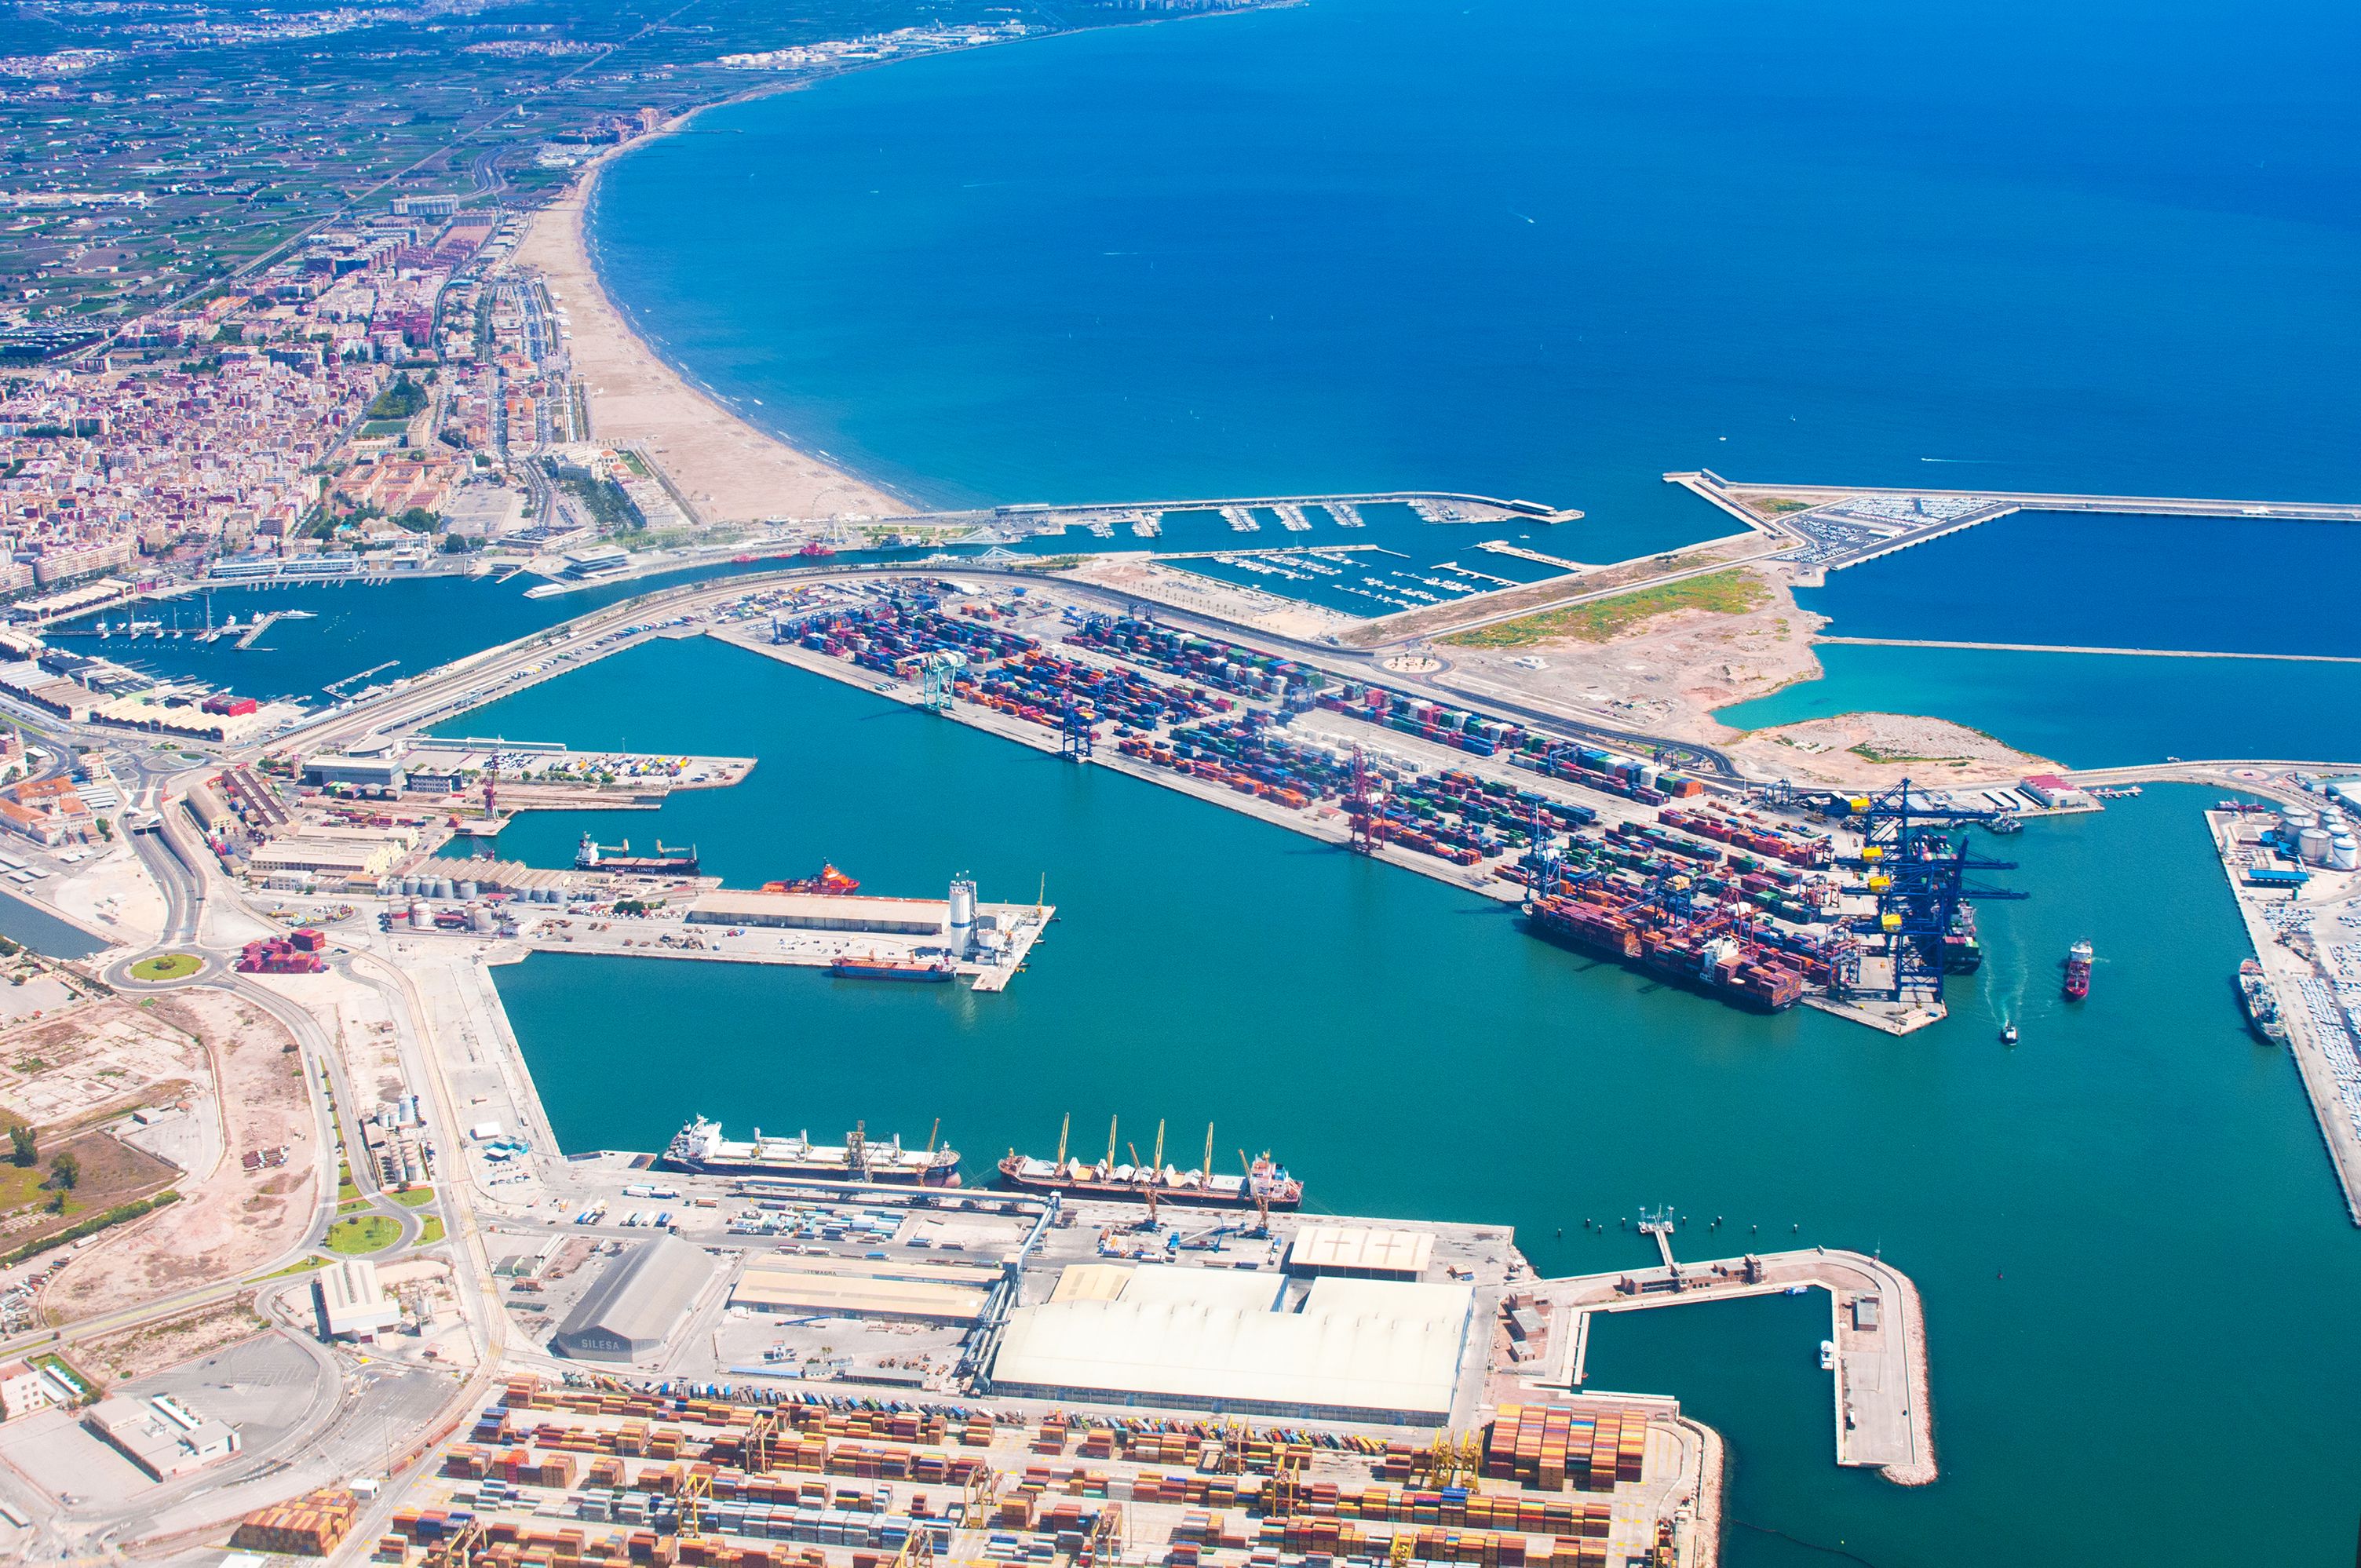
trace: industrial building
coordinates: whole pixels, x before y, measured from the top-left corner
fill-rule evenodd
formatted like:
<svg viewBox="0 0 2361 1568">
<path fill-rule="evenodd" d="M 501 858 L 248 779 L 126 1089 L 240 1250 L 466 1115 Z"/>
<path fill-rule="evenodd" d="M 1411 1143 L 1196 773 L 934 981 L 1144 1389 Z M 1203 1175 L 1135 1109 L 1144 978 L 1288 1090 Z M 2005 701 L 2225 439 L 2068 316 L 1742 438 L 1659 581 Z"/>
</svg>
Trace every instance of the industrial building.
<svg viewBox="0 0 2361 1568">
<path fill-rule="evenodd" d="M 1310 1224 L 1299 1231 L 1290 1242 L 1287 1268 L 1293 1275 L 1403 1280 L 1420 1280 L 1432 1264 L 1435 1237 L 1428 1232 L 1356 1225 Z"/>
<path fill-rule="evenodd" d="M 980 1319 L 1005 1270 L 994 1264 L 947 1260 L 872 1261 L 834 1256 L 812 1257 L 777 1252 L 750 1259 L 731 1290 L 730 1304 L 759 1310 L 871 1318 L 942 1324 L 969 1324 Z"/>
<path fill-rule="evenodd" d="M 989 1384 L 995 1394 L 1115 1405 L 1144 1405 L 1230 1413 L 1440 1426 L 1451 1420 L 1474 1313 L 1474 1290 L 1466 1285 L 1321 1277 L 1308 1287 L 1268 1274 L 1149 1265 L 1128 1270 L 1087 1264 L 1071 1291 L 1063 1277 L 1050 1300 L 1013 1310 L 993 1360 Z"/>
<path fill-rule="evenodd" d="M 714 1260 L 703 1250 L 675 1237 L 660 1236 L 611 1259 L 557 1330 L 551 1343 L 555 1353 L 575 1359 L 628 1363 L 657 1353 L 711 1275 Z"/>
<path fill-rule="evenodd" d="M 368 841 L 351 841 L 302 835 L 270 841 L 255 849 L 246 861 L 250 873 L 259 876 L 302 875 L 346 880 L 375 880 L 389 872 L 404 851 L 390 838 Z"/>
<path fill-rule="evenodd" d="M 401 790 L 406 786 L 406 771 L 403 763 L 396 758 L 325 755 L 305 760 L 302 781 L 307 784 Z"/>
<path fill-rule="evenodd" d="M 715 891 L 697 897 L 685 916 L 691 923 L 938 937 L 946 935 L 950 908 L 947 901 L 838 894 Z"/>
<path fill-rule="evenodd" d="M 143 1400 L 119 1396 L 100 1401 L 83 1415 L 85 1428 L 119 1450 L 151 1478 L 162 1482 L 192 1472 L 238 1451 L 242 1443 L 237 1431 L 227 1423 L 200 1415 L 169 1395 Z"/>
<path fill-rule="evenodd" d="M 399 1303 L 387 1295 L 378 1278 L 375 1265 L 366 1258 L 347 1258 L 330 1264 L 313 1276 L 313 1293 L 322 1337 L 373 1341 L 378 1334 L 399 1324 L 401 1313 Z"/>
</svg>

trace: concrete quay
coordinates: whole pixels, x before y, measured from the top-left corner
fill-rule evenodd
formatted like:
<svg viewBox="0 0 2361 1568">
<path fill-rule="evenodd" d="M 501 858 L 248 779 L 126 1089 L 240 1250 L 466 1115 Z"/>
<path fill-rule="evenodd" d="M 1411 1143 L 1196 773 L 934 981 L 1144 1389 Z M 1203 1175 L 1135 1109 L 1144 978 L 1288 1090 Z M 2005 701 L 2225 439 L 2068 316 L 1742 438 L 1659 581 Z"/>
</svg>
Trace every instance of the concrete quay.
<svg viewBox="0 0 2361 1568">
<path fill-rule="evenodd" d="M 1831 573 L 2019 511 L 2107 513 L 2229 519 L 2261 518 L 2312 521 L 2361 522 L 2361 504 L 1941 489 L 1922 488 L 1766 484 L 1730 480 L 1709 470 L 1665 473 L 1664 481 L 1683 487 L 1737 519 L 1752 531 L 1787 543 L 1781 557 L 1799 567 Z M 1758 511 L 1744 502 L 1748 496 L 1773 497 L 1802 506 L 1781 512 Z M 1896 511 L 1894 503 L 1908 503 L 1908 512 Z"/>
<path fill-rule="evenodd" d="M 2241 875 L 2251 865 L 2270 863 L 2269 858 L 2240 840 L 2239 830 L 2249 820 L 2239 814 L 2208 810 L 2206 817 L 2219 857 L 2257 957 L 2276 996 L 2292 1057 L 2353 1223 L 2361 1227 L 2361 1048 L 2337 995 L 2338 981 L 2351 982 L 2361 961 L 2361 943 L 2337 941 L 2333 933 L 2355 928 L 2345 922 L 2361 917 L 2361 874 L 2315 870 L 2312 883 L 2290 897 L 2286 890 L 2248 887 Z"/>
<path fill-rule="evenodd" d="M 776 929 L 755 925 L 731 926 L 709 919 L 689 920 L 686 910 L 666 909 L 638 916 L 596 918 L 578 914 L 544 916 L 523 927 L 516 944 L 524 950 L 823 968 L 846 960 L 873 959 L 909 964 L 930 962 L 943 956 L 943 936 L 917 936 L 861 930 Z M 1017 973 L 1056 915 L 1055 906 L 979 904 L 976 908 L 1010 937 L 1006 955 L 998 962 L 957 961 L 953 972 L 973 991 L 1002 992 Z"/>
<path fill-rule="evenodd" d="M 2085 645 L 2063 645 L 1927 639 L 1895 639 L 1853 636 L 1822 635 L 1813 638 L 1816 644 L 1918 648 L 2169 658 L 2361 663 L 2361 656 L 2164 649 Z"/>
<path fill-rule="evenodd" d="M 1817 1289 L 1830 1297 L 1836 1460 L 1840 1466 L 1875 1468 L 1899 1486 L 1933 1483 L 1938 1474 L 1932 1434 L 1927 1346 L 1921 1304 L 1915 1285 L 1900 1270 L 1872 1256 L 1826 1248 L 1757 1255 L 1688 1265 L 1675 1260 L 1667 1231 L 1653 1233 L 1664 1263 L 1653 1269 L 1536 1280 L 1529 1292 L 1551 1315 L 1544 1369 L 1531 1379 L 1538 1387 L 1576 1389 L 1584 1380 L 1587 1342 L 1593 1315 Z"/>
</svg>

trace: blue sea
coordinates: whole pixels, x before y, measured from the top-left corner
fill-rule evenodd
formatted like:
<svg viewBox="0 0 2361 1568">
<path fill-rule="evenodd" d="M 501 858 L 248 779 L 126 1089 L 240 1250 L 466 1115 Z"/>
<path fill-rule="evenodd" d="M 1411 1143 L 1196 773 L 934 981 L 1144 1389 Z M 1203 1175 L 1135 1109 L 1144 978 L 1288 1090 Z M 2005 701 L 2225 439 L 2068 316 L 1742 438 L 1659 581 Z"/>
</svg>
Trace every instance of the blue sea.
<svg viewBox="0 0 2361 1568">
<path fill-rule="evenodd" d="M 2361 498 L 2361 11 L 2348 5 L 2001 5 L 1933 13 L 1825 0 L 1794 6 L 1318 0 L 1301 7 L 1096 32 L 895 65 L 724 110 L 615 164 L 598 192 L 591 239 L 611 291 L 665 353 L 777 432 L 934 504 L 1434 488 L 1540 499 L 1589 514 L 1550 536 L 1547 552 L 1599 562 L 1727 532 L 1727 521 L 1659 477 L 1699 466 L 1747 479 L 2288 499 Z M 2207 529 L 2158 524 L 2063 556 L 2029 525 L 1912 553 L 1908 568 L 1976 612 L 1938 615 L 1922 580 L 1861 594 L 1838 630 L 1949 637 L 1962 624 L 2041 628 L 2040 641 L 2110 641 L 2083 618 L 2120 609 L 2145 646 L 2181 646 L 2172 606 L 2227 591 L 2247 605 L 2204 646 L 2321 649 L 2345 634 L 2272 611 L 2290 591 L 2316 607 L 2354 551 L 2257 549 L 2279 532 L 2231 519 Z M 1933 665 L 2035 707 L 2055 696 L 2048 670 L 1986 654 L 1905 662 L 1858 650 L 1809 701 L 1873 707 Z M 2278 690 L 2272 666 L 2211 673 L 2186 740 L 2151 743 L 2178 721 L 2170 696 L 2149 726 L 2092 736 L 2111 760 L 2195 751 Z"/>
</svg>

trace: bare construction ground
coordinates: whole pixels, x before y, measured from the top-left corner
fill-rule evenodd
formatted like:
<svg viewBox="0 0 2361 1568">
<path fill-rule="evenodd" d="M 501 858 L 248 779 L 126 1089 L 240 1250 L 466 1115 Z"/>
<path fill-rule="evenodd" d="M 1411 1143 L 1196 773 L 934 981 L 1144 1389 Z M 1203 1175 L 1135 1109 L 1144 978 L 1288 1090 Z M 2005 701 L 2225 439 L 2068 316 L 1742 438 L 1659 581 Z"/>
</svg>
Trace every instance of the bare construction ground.
<svg viewBox="0 0 2361 1568">
<path fill-rule="evenodd" d="M 220 1119 L 222 1154 L 210 1169 L 190 1171 L 176 1184 L 181 1201 L 135 1224 L 108 1234 L 75 1256 L 44 1289 L 43 1305 L 56 1321 L 82 1316 L 114 1304 L 226 1277 L 271 1260 L 294 1246 L 313 1215 L 316 1149 L 312 1112 L 295 1042 L 274 1018 L 228 992 L 196 986 L 157 999 L 149 1012 L 198 1044 L 222 1092 L 203 1110 Z M 262 1156 L 284 1148 L 284 1162 L 246 1168 L 245 1155 Z"/>
<path fill-rule="evenodd" d="M 1784 568 L 1743 567 L 1744 591 L 1709 591 L 1726 574 L 1445 639 L 1438 647 L 1452 667 L 1438 680 L 1476 698 L 1512 696 L 1588 715 L 1617 726 L 1716 745 L 1756 776 L 1850 788 L 1881 788 L 1908 776 L 1932 783 L 1971 784 L 2013 780 L 2058 766 L 1976 730 L 1939 718 L 1892 714 L 1850 714 L 1748 732 L 1722 724 L 1716 711 L 1824 674 L 1811 641 L 1827 620 L 1797 605 Z"/>
<path fill-rule="evenodd" d="M 1277 635 L 1309 641 L 1334 634 L 1346 641 L 1348 630 L 1366 623 L 1342 612 L 1137 558 L 1117 556 L 1089 561 L 1068 575 L 1076 579 L 1182 609 L 1215 615 Z"/>
<path fill-rule="evenodd" d="M 85 1370 L 114 1382 L 139 1378 L 219 1351 L 267 1330 L 270 1322 L 257 1310 L 254 1294 L 248 1293 L 232 1299 L 201 1307 L 179 1318 L 79 1343 L 73 1353 Z"/>
<path fill-rule="evenodd" d="M 20 982 L 0 986 L 0 996 L 37 1003 L 0 1033 L 0 1117 L 53 1130 L 81 1126 L 151 1100 L 170 1100 L 206 1075 L 196 1041 L 151 1016 L 148 1011 L 121 1002 L 83 1002 L 55 976 L 37 972 Z"/>
</svg>

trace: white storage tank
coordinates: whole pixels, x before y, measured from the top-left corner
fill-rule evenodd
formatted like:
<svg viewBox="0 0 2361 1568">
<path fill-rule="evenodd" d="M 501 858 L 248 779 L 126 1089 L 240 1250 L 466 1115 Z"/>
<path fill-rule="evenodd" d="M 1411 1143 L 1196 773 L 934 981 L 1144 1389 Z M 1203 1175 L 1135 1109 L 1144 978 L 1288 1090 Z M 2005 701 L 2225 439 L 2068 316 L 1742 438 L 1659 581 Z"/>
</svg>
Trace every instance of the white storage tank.
<svg viewBox="0 0 2361 1568">
<path fill-rule="evenodd" d="M 414 929 L 432 929 L 432 913 L 426 903 L 423 899 L 413 901 L 410 907 L 410 921 Z"/>
<path fill-rule="evenodd" d="M 976 888 L 971 879 L 955 879 L 950 885 L 947 938 L 949 948 L 955 957 L 965 957 L 973 950 L 976 913 Z"/>
<path fill-rule="evenodd" d="M 470 908 L 469 918 L 471 929 L 478 934 L 491 934 L 497 929 L 497 923 L 493 911 L 488 906 L 479 905 Z"/>
<path fill-rule="evenodd" d="M 2349 833 L 2340 833 L 2332 836 L 2328 863 L 2330 868 L 2340 871 L 2353 871 L 2361 868 L 2361 842 Z"/>
<path fill-rule="evenodd" d="M 2315 865 L 2328 864 L 2333 846 L 2332 837 L 2325 829 L 2311 826 L 2301 832 L 2297 840 L 2297 852 L 2300 859 L 2306 863 Z"/>
</svg>

